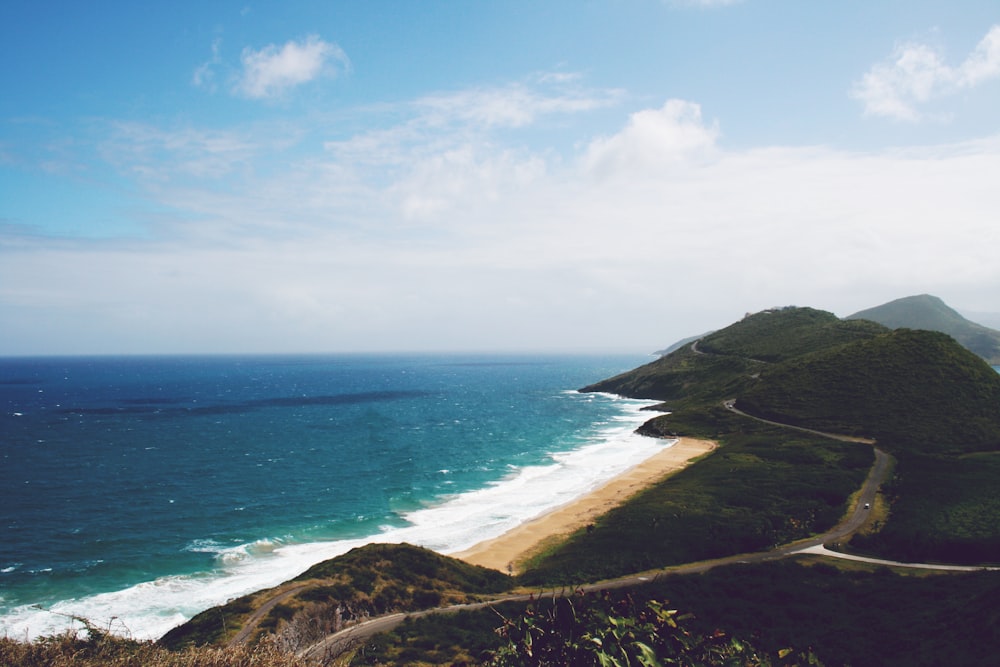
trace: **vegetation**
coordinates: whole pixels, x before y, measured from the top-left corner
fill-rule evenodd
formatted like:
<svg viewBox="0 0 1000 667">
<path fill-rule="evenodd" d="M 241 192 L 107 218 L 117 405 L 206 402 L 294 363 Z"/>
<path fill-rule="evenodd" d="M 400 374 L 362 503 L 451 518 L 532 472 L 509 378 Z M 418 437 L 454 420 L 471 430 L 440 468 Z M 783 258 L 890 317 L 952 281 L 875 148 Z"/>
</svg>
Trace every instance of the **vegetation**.
<svg viewBox="0 0 1000 667">
<path fill-rule="evenodd" d="M 720 401 L 729 396 L 737 395 L 752 383 L 752 376 L 760 371 L 763 363 L 741 358 L 699 354 L 689 347 L 682 348 L 667 356 L 628 372 L 584 388 L 583 392 L 607 392 L 631 397 L 664 401 L 669 409 Z"/>
<path fill-rule="evenodd" d="M 890 520 L 875 534 L 854 537 L 850 544 L 852 550 L 887 558 L 900 558 L 914 562 L 934 562 L 964 564 L 1000 563 L 1000 530 L 997 519 L 1000 515 L 1000 498 L 997 494 L 997 481 L 1000 477 L 1000 454 L 992 453 L 955 457 L 900 454 L 896 474 L 882 490 L 890 504 Z"/>
<path fill-rule="evenodd" d="M 692 617 L 651 598 L 638 599 L 627 593 L 588 594 L 577 592 L 570 596 L 538 598 L 526 604 L 506 604 L 485 612 L 463 613 L 444 622 L 439 619 L 423 618 L 382 636 L 355 654 L 350 665 L 414 665 L 481 664 L 497 667 L 536 666 L 661 665 L 775 665 L 794 664 L 801 659 L 803 664 L 819 664 L 812 656 L 794 653 L 790 648 L 776 651 L 773 656 L 759 650 L 746 640 L 733 637 L 718 629 L 705 632 L 691 632 L 684 625 Z"/>
<path fill-rule="evenodd" d="M 883 326 L 866 321 L 846 322 L 827 312 L 806 308 L 785 308 L 751 315 L 724 329 L 707 335 L 692 346 L 687 346 L 641 367 L 586 387 L 580 391 L 598 391 L 663 401 L 669 409 L 700 406 L 740 395 L 755 383 L 755 379 L 775 362 L 791 359 L 808 353 L 874 337 L 887 331 Z"/>
<path fill-rule="evenodd" d="M 816 429 L 875 437 L 883 447 L 893 450 L 959 454 L 973 451 L 1000 450 L 1000 376 L 982 360 L 942 333 L 901 329 L 850 345 L 820 350 L 765 369 L 757 382 L 738 398 L 737 407 L 757 416 Z"/>
<path fill-rule="evenodd" d="M 298 650 L 345 626 L 348 622 L 371 616 L 400 611 L 409 611 L 474 601 L 480 597 L 508 590 L 512 582 L 507 575 L 440 555 L 430 550 L 410 545 L 369 544 L 314 566 L 301 575 L 277 588 L 258 592 L 205 611 L 167 633 L 160 641 L 163 646 L 176 649 L 192 646 L 224 645 L 249 621 L 252 610 L 261 609 L 267 601 L 277 597 L 281 600 L 261 617 L 254 632 L 246 639 L 252 644 L 262 636 L 274 634 L 288 650 Z"/>
<path fill-rule="evenodd" d="M 831 313 L 810 308 L 790 307 L 765 311 L 745 317 L 742 321 L 707 336 L 698 343 L 698 349 L 707 354 L 721 355 L 777 363 L 813 352 L 871 338 L 885 331 L 885 327 L 868 321 L 853 321 L 841 320 Z"/>
<path fill-rule="evenodd" d="M 1000 365 L 1000 332 L 970 321 L 948 306 L 939 298 L 925 294 L 900 299 L 850 315 L 847 320 L 864 319 L 876 322 L 893 329 L 900 328 L 921 329 L 941 332 L 949 335 L 966 348 L 994 365 Z"/>
<path fill-rule="evenodd" d="M 1000 610 L 995 601 L 1000 593 L 1000 578 L 989 572 L 911 576 L 863 565 L 841 570 L 808 558 L 759 564 L 719 567 L 699 575 L 663 576 L 615 596 L 593 595 L 573 597 L 569 627 L 576 633 L 560 632 L 553 621 L 555 604 L 550 598 L 526 605 L 506 603 L 493 609 L 412 620 L 379 637 L 355 655 L 352 665 L 426 665 L 489 664 L 495 655 L 523 641 L 529 621 L 558 634 L 541 640 L 556 645 L 582 635 L 581 625 L 596 626 L 596 633 L 608 631 L 613 617 L 620 626 L 631 626 L 649 600 L 666 601 L 661 608 L 685 610 L 674 617 L 691 639 L 714 637 L 725 642 L 735 637 L 752 645 L 761 659 L 776 658 L 791 646 L 797 650 L 784 656 L 801 665 L 810 664 L 810 654 L 827 666 L 851 665 L 855 667 L 915 667 L 948 664 L 982 665 L 995 663 L 995 648 L 988 638 L 995 636 Z"/>
<path fill-rule="evenodd" d="M 832 528 L 845 512 L 848 497 L 861 486 L 873 462 L 872 447 L 859 444 L 840 442 L 744 420 L 743 432 L 728 435 L 722 447 L 699 463 L 642 492 L 628 503 L 614 509 L 596 521 L 590 529 L 580 531 L 530 562 L 518 581 L 526 585 L 565 584 L 593 581 L 677 564 L 763 550 Z"/>
<path fill-rule="evenodd" d="M 303 663 L 284 650 L 274 640 L 265 640 L 252 647 L 216 648 L 192 648 L 182 651 L 172 651 L 151 642 L 141 642 L 113 636 L 92 628 L 84 633 L 70 633 L 23 643 L 7 637 L 0 638 L 0 665 L 17 667 L 305 667 Z"/>
<path fill-rule="evenodd" d="M 583 667 L 674 664 L 688 666 L 715 665 L 756 665 L 789 664 L 801 658 L 809 660 L 809 656 L 794 656 L 792 649 L 785 649 L 773 660 L 745 640 L 732 637 L 719 630 L 703 634 L 689 632 L 682 624 L 688 617 L 656 600 L 640 603 L 628 594 L 591 596 L 581 593 L 574 597 L 537 600 L 514 619 L 506 619 L 499 632 L 504 642 L 496 653 L 492 664 L 498 667 L 573 665 Z"/>
<path fill-rule="evenodd" d="M 651 419 L 640 431 L 648 435 L 699 434 L 721 441 L 725 452 L 745 428 L 746 419 L 725 414 L 718 406 L 722 400 L 736 399 L 736 406 L 752 415 L 823 431 L 873 437 L 896 457 L 895 476 L 887 488 L 889 515 L 878 534 L 855 540 L 854 545 L 887 558 L 965 562 L 1000 562 L 1000 525 L 995 498 L 997 472 L 993 452 L 1000 452 L 1000 376 L 982 360 L 942 333 L 904 329 L 892 330 L 861 320 L 844 323 L 830 313 L 803 308 L 786 308 L 754 314 L 699 341 L 696 349 L 683 348 L 657 361 L 588 388 L 664 400 L 676 413 Z"/>
</svg>

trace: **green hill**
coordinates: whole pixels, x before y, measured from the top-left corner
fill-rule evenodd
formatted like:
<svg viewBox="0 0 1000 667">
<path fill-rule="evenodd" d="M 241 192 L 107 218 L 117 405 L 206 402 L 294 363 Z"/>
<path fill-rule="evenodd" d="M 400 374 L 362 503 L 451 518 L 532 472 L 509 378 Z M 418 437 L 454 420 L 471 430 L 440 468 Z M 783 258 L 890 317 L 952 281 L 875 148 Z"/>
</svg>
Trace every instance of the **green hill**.
<svg viewBox="0 0 1000 667">
<path fill-rule="evenodd" d="M 771 364 L 828 348 L 874 337 L 887 331 L 885 327 L 865 320 L 845 321 L 828 312 L 809 308 L 790 307 L 769 310 L 747 316 L 741 320 L 643 366 L 583 388 L 583 392 L 606 392 L 632 397 L 664 401 L 670 409 L 738 396 L 754 384 L 757 376 Z"/>
<path fill-rule="evenodd" d="M 307 646 L 350 621 L 369 616 L 469 602 L 507 590 L 511 585 L 511 578 L 497 571 L 469 564 L 420 547 L 404 544 L 369 544 L 315 565 L 297 577 L 277 587 L 256 592 L 207 610 L 171 630 L 158 643 L 173 650 L 196 646 L 222 646 L 231 641 L 257 610 L 267 611 L 257 622 L 247 638 L 252 644 L 268 634 L 276 634 L 284 646 L 297 650 Z"/>
<path fill-rule="evenodd" d="M 947 335 L 930 330 L 890 329 L 866 319 L 840 319 L 831 313 L 809 308 L 790 307 L 759 312 L 648 364 L 581 389 L 663 401 L 664 407 L 673 411 L 737 398 L 737 407 L 758 416 L 820 430 L 876 437 L 885 447 L 930 453 L 987 451 L 1000 450 L 1000 376 L 979 357 Z M 670 422 L 667 417 L 653 422 Z"/>
<path fill-rule="evenodd" d="M 823 431 L 873 437 L 897 459 L 895 473 L 884 489 L 889 517 L 876 533 L 852 541 L 855 547 L 872 554 L 901 560 L 977 563 L 1000 561 L 1000 504 L 995 491 L 1000 480 L 1000 376 L 984 360 L 944 333 L 926 330 L 890 329 L 865 319 L 839 320 L 831 314 L 802 307 L 759 312 L 651 363 L 584 389 L 661 400 L 672 413 L 651 418 L 639 431 L 648 435 L 694 434 L 721 440 L 724 452 L 735 453 L 748 428 L 746 422 L 732 421 L 719 406 L 723 400 L 736 399 L 736 407 L 751 415 Z M 779 436 L 771 446 L 783 446 L 789 436 Z M 708 472 L 712 465 L 708 460 L 697 468 Z"/>
<path fill-rule="evenodd" d="M 947 453 L 1000 450 L 1000 376 L 978 357 L 941 332 L 899 329 L 870 339 L 809 354 L 764 369 L 757 382 L 738 397 L 737 407 L 758 416 L 815 429 L 875 437 L 884 447 L 895 450 Z"/>
<path fill-rule="evenodd" d="M 845 318 L 851 320 L 865 319 L 876 322 L 893 329 L 902 328 L 919 329 L 942 332 L 949 335 L 965 347 L 994 365 L 1000 365 L 1000 332 L 968 320 L 935 296 L 925 294 L 898 299 L 882 305 L 855 313 Z"/>
</svg>

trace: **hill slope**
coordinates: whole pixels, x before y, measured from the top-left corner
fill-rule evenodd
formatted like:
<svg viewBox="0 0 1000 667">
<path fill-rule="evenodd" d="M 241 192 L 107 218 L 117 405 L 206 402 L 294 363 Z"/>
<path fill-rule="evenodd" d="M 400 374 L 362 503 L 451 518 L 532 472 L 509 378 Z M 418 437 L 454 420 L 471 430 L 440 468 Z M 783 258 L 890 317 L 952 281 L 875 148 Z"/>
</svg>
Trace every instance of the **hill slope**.
<svg viewBox="0 0 1000 667">
<path fill-rule="evenodd" d="M 755 415 L 820 430 L 873 436 L 890 449 L 945 453 L 965 453 L 975 451 L 1000 450 L 1000 376 L 979 358 L 944 334 L 931 331 L 900 329 L 870 339 L 802 356 L 763 370 L 758 381 L 738 398 L 737 406 Z"/>
<path fill-rule="evenodd" d="M 820 350 L 874 337 L 887 331 L 885 327 L 866 320 L 845 321 L 828 312 L 807 308 L 788 307 L 756 313 L 643 366 L 583 388 L 584 392 L 606 392 L 637 398 L 654 399 L 666 402 L 671 409 L 699 403 L 718 401 L 739 395 L 754 384 L 755 377 L 768 365 Z"/>
<path fill-rule="evenodd" d="M 947 335 L 935 331 L 904 329 L 891 330 L 866 319 L 842 320 L 828 312 L 807 308 L 790 307 L 759 312 L 655 361 L 583 389 L 665 401 L 665 408 L 675 410 L 737 398 L 737 406 L 754 415 L 822 430 L 875 437 L 887 447 L 923 452 L 953 453 L 1000 450 L 1000 376 L 981 359 Z M 667 422 L 670 418 L 659 418 L 653 423 Z"/>
<path fill-rule="evenodd" d="M 940 298 L 930 295 L 925 294 L 898 299 L 876 307 L 860 311 L 844 319 L 853 320 L 864 319 L 876 322 L 893 329 L 902 328 L 919 329 L 942 332 L 952 337 L 965 347 L 994 365 L 1000 365 L 1000 332 L 969 320 L 947 305 Z"/>
</svg>

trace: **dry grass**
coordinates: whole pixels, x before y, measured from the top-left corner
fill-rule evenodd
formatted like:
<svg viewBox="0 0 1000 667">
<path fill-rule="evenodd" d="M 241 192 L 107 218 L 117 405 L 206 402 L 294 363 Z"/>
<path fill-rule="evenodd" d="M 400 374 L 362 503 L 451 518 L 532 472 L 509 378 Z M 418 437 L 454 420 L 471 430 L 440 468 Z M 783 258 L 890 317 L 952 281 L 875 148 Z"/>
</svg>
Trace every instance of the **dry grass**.
<svg viewBox="0 0 1000 667">
<path fill-rule="evenodd" d="M 281 667 L 303 667 L 305 663 L 279 649 L 275 642 L 266 640 L 253 647 L 213 648 L 193 648 L 177 652 L 169 651 L 151 642 L 142 642 L 99 634 L 90 636 L 72 632 L 29 642 L 0 637 L 0 665 L 12 667 Z"/>
</svg>

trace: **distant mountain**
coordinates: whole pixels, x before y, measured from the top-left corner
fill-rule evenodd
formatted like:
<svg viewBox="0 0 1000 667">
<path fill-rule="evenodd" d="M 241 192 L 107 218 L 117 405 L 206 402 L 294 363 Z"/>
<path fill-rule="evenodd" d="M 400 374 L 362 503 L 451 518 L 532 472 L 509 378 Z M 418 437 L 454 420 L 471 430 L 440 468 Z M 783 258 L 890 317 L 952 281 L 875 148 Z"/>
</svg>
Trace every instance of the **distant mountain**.
<svg viewBox="0 0 1000 667">
<path fill-rule="evenodd" d="M 895 300 L 885 304 L 855 313 L 845 318 L 851 320 L 864 319 L 879 323 L 892 329 L 907 328 L 942 332 L 952 337 L 962 345 L 994 365 L 1000 365 L 1000 332 L 969 320 L 947 305 L 940 298 L 930 295 L 924 294 Z"/>
</svg>

